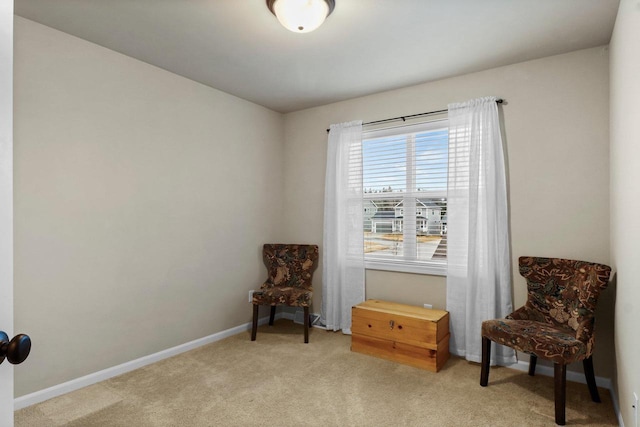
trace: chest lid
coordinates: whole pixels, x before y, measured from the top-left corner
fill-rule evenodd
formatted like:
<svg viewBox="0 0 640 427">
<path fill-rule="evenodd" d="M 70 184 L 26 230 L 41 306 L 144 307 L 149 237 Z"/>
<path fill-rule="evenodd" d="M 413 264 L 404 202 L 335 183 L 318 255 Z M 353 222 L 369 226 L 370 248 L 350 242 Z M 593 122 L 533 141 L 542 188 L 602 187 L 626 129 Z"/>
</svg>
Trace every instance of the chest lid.
<svg viewBox="0 0 640 427">
<path fill-rule="evenodd" d="M 449 314 L 447 311 L 434 309 L 428 309 L 420 307 L 391 302 L 371 299 L 359 304 L 353 308 L 357 309 L 368 310 L 383 313 L 393 314 L 426 321 L 437 322 Z"/>
</svg>

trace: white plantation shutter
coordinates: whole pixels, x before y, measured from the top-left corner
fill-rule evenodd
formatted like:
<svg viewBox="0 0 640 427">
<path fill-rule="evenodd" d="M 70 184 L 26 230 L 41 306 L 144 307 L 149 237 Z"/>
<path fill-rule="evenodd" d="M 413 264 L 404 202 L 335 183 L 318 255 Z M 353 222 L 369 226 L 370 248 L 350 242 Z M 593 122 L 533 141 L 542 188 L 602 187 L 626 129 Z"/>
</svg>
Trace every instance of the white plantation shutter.
<svg viewBox="0 0 640 427">
<path fill-rule="evenodd" d="M 362 154 L 362 176 L 364 196 L 363 217 L 366 268 L 440 274 L 446 273 L 448 134 L 448 124 L 446 119 L 418 124 L 367 132 L 363 135 Z M 361 172 L 353 170 L 354 177 Z"/>
</svg>

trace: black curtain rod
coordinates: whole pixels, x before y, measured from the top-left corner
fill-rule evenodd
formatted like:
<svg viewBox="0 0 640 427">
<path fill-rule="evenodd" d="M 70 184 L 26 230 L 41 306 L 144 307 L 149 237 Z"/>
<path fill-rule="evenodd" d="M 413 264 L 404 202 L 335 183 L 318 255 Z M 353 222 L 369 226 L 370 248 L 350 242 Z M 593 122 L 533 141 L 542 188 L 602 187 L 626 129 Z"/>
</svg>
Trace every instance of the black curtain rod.
<svg viewBox="0 0 640 427">
<path fill-rule="evenodd" d="M 405 121 L 412 118 L 432 115 L 444 113 L 448 111 L 448 109 L 438 110 L 429 112 L 421 113 L 410 115 L 402 116 L 386 119 L 374 121 L 363 123 L 363 126 L 367 125 L 383 123 L 400 120 Z M 503 99 L 497 99 L 495 103 L 501 104 L 504 102 Z M 327 133 L 331 130 L 330 129 L 326 129 Z"/>
</svg>

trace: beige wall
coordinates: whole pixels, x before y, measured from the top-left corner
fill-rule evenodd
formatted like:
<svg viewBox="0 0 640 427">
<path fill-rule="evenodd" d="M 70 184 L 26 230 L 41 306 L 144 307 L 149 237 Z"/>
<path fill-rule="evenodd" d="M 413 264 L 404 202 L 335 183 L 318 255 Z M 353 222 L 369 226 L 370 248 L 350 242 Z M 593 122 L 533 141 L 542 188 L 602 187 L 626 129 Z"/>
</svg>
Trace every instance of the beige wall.
<svg viewBox="0 0 640 427">
<path fill-rule="evenodd" d="M 265 275 L 261 257 L 261 243 L 278 239 L 282 212 L 282 158 L 283 122 L 280 114 L 44 26 L 16 17 L 15 37 L 15 329 L 31 334 L 34 347 L 28 362 L 16 371 L 16 397 L 249 322 L 251 311 L 246 292 L 260 284 Z"/>
<path fill-rule="evenodd" d="M 517 257 L 525 255 L 573 258 L 605 263 L 609 263 L 608 56 L 607 48 L 599 47 L 429 83 L 287 114 L 285 120 L 285 237 L 322 244 L 324 179 L 326 159 L 327 128 L 330 124 L 359 119 L 368 121 L 446 108 L 448 103 L 488 95 L 502 96 L 507 102 L 502 106 L 507 150 L 511 217 L 511 237 L 513 260 L 515 306 L 521 306 L 526 298 L 525 281 L 517 274 Z M 368 298 L 383 298 L 416 305 L 431 303 L 437 308 L 445 307 L 445 281 L 442 277 L 374 271 L 367 271 L 366 294 Z M 609 350 L 612 345 L 612 307 L 600 307 L 597 349 L 595 358 L 596 375 L 611 378 L 613 358 Z M 321 300 L 321 266 L 315 276 L 314 311 L 319 311 Z"/>
<path fill-rule="evenodd" d="M 616 380 L 618 399 L 625 426 L 635 426 L 632 404 L 634 391 L 640 398 L 640 342 L 638 329 L 640 324 L 640 263 L 638 257 L 640 250 L 640 229 L 638 218 L 640 207 L 639 187 L 640 179 L 640 106 L 640 53 L 640 6 L 636 0 L 622 0 L 620 6 L 611 43 L 611 59 L 610 63 L 611 83 L 610 91 L 611 113 L 611 253 L 613 267 L 617 272 L 617 288 L 615 316 L 615 345 L 617 356 L 617 376 Z"/>
</svg>

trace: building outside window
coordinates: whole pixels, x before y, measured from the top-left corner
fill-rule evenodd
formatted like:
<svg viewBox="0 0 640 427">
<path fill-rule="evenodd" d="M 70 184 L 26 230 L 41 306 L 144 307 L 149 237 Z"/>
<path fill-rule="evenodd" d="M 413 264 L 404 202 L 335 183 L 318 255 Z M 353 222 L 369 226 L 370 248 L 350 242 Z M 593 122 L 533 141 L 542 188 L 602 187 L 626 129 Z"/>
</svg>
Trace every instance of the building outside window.
<svg viewBox="0 0 640 427">
<path fill-rule="evenodd" d="M 364 220 L 365 262 L 367 268 L 430 274 L 446 274 L 448 140 L 448 124 L 445 119 L 425 123 L 367 132 L 363 136 L 362 154 L 364 201 Z"/>
</svg>

